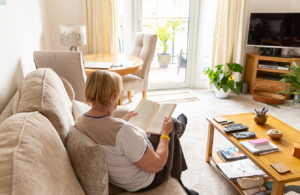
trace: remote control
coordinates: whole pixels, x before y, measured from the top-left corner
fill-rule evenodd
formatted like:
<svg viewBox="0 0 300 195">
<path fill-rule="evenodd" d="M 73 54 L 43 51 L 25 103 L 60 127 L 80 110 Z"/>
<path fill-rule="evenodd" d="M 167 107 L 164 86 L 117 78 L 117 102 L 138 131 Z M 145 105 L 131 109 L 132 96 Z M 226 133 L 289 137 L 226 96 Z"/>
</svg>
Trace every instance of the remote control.
<svg viewBox="0 0 300 195">
<path fill-rule="evenodd" d="M 225 125 L 225 128 L 222 129 L 227 133 L 235 131 L 245 130 L 249 129 L 249 127 L 244 125 L 240 123 L 239 124 Z"/>
</svg>

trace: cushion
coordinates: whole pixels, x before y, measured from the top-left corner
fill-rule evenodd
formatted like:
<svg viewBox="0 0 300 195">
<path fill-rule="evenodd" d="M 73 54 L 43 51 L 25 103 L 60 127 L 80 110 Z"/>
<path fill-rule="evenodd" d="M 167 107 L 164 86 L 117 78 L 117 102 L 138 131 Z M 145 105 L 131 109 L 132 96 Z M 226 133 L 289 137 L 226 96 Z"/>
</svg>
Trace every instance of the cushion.
<svg viewBox="0 0 300 195">
<path fill-rule="evenodd" d="M 72 103 L 72 112 L 74 121 L 76 121 L 76 120 L 78 117 L 91 109 L 91 107 L 84 103 L 76 100 L 73 100 Z"/>
<path fill-rule="evenodd" d="M 63 143 L 64 143 L 70 127 L 74 125 L 74 121 L 72 115 L 72 104 L 66 91 L 62 81 L 58 75 L 51 69 L 47 68 L 42 68 L 34 71 L 28 74 L 21 84 L 17 92 L 13 107 L 13 114 L 25 112 L 31 112 L 38 111 L 42 114 L 48 118 L 57 131 Z"/>
<path fill-rule="evenodd" d="M 68 153 L 76 174 L 80 182 L 82 187 L 87 195 L 108 195 L 108 173 L 106 167 L 105 161 L 104 154 L 100 146 L 87 136 L 82 133 L 74 127 L 72 127 L 68 135 L 67 139 L 66 146 Z"/>
<path fill-rule="evenodd" d="M 13 107 L 14 99 L 16 95 L 16 92 L 15 95 L 14 95 L 6 106 L 4 110 L 2 112 L 0 116 L 0 124 L 6 119 L 11 116 L 13 115 Z"/>
<path fill-rule="evenodd" d="M 69 82 L 63 77 L 60 76 L 60 78 L 62 81 L 66 91 L 69 97 L 70 101 L 73 101 L 75 98 L 75 93 L 73 88 Z"/>
<path fill-rule="evenodd" d="M 144 192 L 136 193 L 128 192 L 124 192 L 117 195 L 159 195 L 186 195 L 186 193 L 182 187 L 179 183 L 175 178 L 169 178 L 169 179 L 159 186 L 154 189 Z"/>
<path fill-rule="evenodd" d="M 51 123 L 44 116 L 37 112 L 29 112 L 16 114 L 5 120 L 0 126 L 0 194 L 6 195 L 11 194 L 34 195 L 52 195 L 56 194 L 77 195 L 84 195 L 84 192 L 77 179 L 72 167 L 66 150 L 60 139 L 58 134 Z"/>
<path fill-rule="evenodd" d="M 122 77 L 123 85 L 123 90 L 126 91 L 137 90 L 142 91 L 144 86 L 144 80 L 140 77 L 135 75 L 129 74 L 127 75 L 126 75 Z"/>
</svg>

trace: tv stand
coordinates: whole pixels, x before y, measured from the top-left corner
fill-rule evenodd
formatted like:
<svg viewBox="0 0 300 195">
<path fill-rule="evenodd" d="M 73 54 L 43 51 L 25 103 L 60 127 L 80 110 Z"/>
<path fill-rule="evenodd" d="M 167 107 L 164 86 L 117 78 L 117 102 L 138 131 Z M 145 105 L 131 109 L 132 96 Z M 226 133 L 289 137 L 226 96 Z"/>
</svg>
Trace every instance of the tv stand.
<svg viewBox="0 0 300 195">
<path fill-rule="evenodd" d="M 286 84 L 285 87 L 282 87 L 283 84 L 280 80 L 280 75 L 285 74 L 292 71 L 290 70 L 283 70 L 275 69 L 259 68 L 258 66 L 259 64 L 270 65 L 275 64 L 280 67 L 286 67 L 287 64 L 293 66 L 293 60 L 300 66 L 300 58 L 284 58 L 268 56 L 263 56 L 258 53 L 247 53 L 246 65 L 245 67 L 244 82 L 249 83 L 249 90 L 252 95 L 255 86 L 259 85 L 258 90 L 263 91 L 273 92 L 275 93 L 283 90 L 291 84 Z M 286 99 L 290 99 L 290 95 L 285 95 Z M 273 79 L 277 77 L 279 79 Z"/>
</svg>

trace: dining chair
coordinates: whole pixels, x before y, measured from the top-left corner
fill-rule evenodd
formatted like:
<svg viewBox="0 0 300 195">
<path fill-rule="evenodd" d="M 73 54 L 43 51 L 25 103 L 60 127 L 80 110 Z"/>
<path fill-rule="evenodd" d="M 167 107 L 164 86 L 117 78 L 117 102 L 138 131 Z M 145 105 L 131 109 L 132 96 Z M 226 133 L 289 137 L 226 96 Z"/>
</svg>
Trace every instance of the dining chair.
<svg viewBox="0 0 300 195">
<path fill-rule="evenodd" d="M 123 90 L 128 92 L 129 103 L 130 102 L 132 102 L 131 93 L 131 91 L 135 90 L 136 91 L 142 91 L 143 97 L 145 100 L 146 98 L 146 94 L 148 83 L 148 79 L 150 68 L 151 63 L 153 58 L 156 46 L 157 39 L 157 35 L 152 33 L 147 33 L 139 32 L 135 34 L 135 39 L 133 48 L 132 55 L 139 57 L 143 60 L 143 64 L 142 69 L 135 73 L 126 75 L 122 77 L 123 83 Z M 120 105 L 122 105 L 122 96 L 119 101 Z"/>
<path fill-rule="evenodd" d="M 55 51 L 45 50 L 43 51 L 34 51 L 33 55 L 35 64 L 37 69 L 40 68 L 50 68 L 54 70 L 57 74 L 67 79 L 72 86 L 74 90 L 75 94 L 75 100 L 83 102 L 84 100 L 84 91 L 86 79 L 86 75 L 81 51 Z"/>
</svg>

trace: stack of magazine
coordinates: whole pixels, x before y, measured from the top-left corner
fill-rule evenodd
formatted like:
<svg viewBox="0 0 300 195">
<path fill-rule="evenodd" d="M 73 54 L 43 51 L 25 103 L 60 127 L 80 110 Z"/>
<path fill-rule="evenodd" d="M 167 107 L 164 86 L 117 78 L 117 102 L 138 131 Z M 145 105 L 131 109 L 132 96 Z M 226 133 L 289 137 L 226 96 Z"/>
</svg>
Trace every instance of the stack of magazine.
<svg viewBox="0 0 300 195">
<path fill-rule="evenodd" d="M 241 159 L 243 160 L 239 160 L 231 162 L 223 163 L 219 163 L 216 165 L 217 167 L 225 177 L 226 178 L 229 180 L 231 180 L 242 177 L 261 176 L 265 175 L 265 173 L 250 160 L 248 159 Z"/>
<path fill-rule="evenodd" d="M 219 149 L 217 153 L 219 157 L 224 161 L 222 162 L 228 162 L 236 160 L 243 159 L 247 158 L 244 154 L 239 151 L 235 146 L 229 146 L 225 147 L 219 147 Z"/>
<path fill-rule="evenodd" d="M 244 141 L 239 143 L 241 143 L 241 145 L 242 145 L 247 149 L 253 154 L 258 154 L 258 155 L 260 154 L 267 153 L 271 152 L 280 151 L 280 148 L 275 145 L 271 142 L 270 142 L 267 144 L 257 146 L 253 146 L 249 141 Z"/>
</svg>

